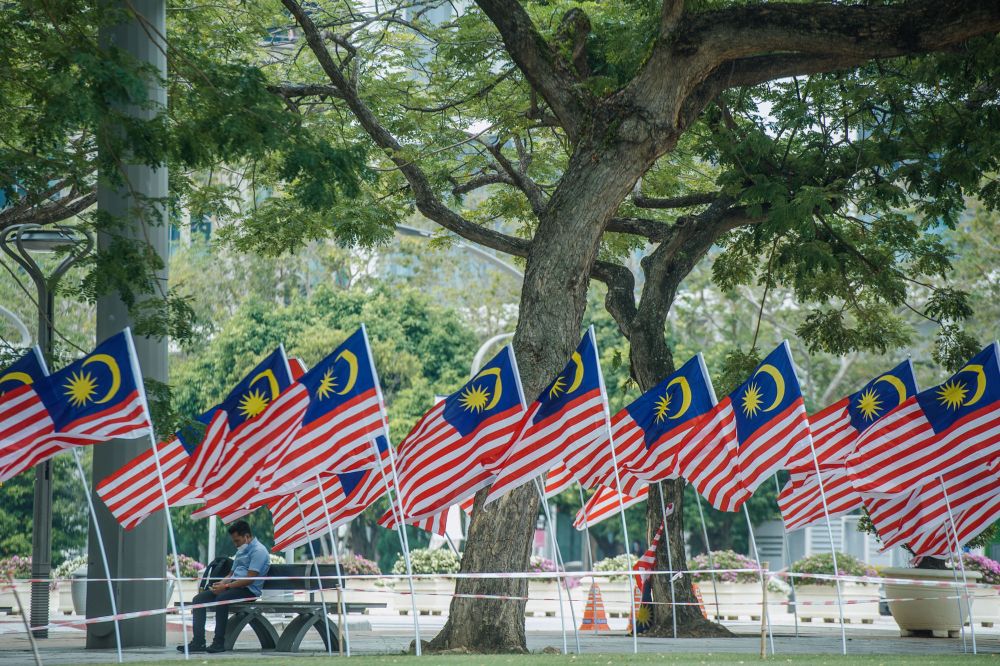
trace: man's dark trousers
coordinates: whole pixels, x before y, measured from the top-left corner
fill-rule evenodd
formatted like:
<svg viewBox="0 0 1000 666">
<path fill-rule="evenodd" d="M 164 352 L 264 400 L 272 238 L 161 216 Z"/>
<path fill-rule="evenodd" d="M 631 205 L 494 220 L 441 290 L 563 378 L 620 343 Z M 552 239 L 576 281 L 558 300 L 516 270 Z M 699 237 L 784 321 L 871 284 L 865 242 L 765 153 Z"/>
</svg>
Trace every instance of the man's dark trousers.
<svg viewBox="0 0 1000 666">
<path fill-rule="evenodd" d="M 202 591 L 194 597 L 191 603 L 198 604 L 220 601 L 230 601 L 240 599 L 252 599 L 257 597 L 246 587 L 238 587 L 225 590 L 217 594 L 209 590 Z M 229 604 L 214 606 L 216 616 L 214 645 L 223 645 L 225 641 L 226 629 L 229 612 Z M 205 638 L 206 612 L 209 608 L 193 608 L 193 644 L 198 645 L 205 645 Z"/>
</svg>

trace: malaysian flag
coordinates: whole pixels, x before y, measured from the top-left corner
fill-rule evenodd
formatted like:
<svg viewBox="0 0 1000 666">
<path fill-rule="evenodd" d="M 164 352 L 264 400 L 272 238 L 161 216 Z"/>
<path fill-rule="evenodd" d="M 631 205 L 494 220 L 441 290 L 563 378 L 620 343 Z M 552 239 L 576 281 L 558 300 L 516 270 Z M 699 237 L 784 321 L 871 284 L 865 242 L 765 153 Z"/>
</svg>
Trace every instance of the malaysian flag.
<svg viewBox="0 0 1000 666">
<path fill-rule="evenodd" d="M 635 495 L 622 495 L 620 503 L 618 493 L 610 487 L 600 487 L 595 493 L 576 514 L 573 525 L 576 529 L 581 531 L 592 527 L 596 524 L 608 518 L 619 514 L 621 506 L 626 509 L 646 500 L 649 492 L 649 485 L 642 485 Z"/>
<path fill-rule="evenodd" d="M 1000 457 L 1000 360 L 995 342 L 984 349 L 944 383 L 910 397 L 891 413 L 861 435 L 854 450 L 846 459 L 847 469 L 856 490 L 864 496 L 893 496 L 911 492 L 913 488 L 974 461 L 985 464 Z"/>
<path fill-rule="evenodd" d="M 710 410 L 714 403 L 714 393 L 700 353 L 689 360 L 677 370 L 615 415 L 612 421 L 612 432 L 623 490 L 627 495 L 636 495 L 644 484 L 677 477 L 676 466 L 676 454 L 686 434 L 696 424 L 696 418 Z M 613 460 L 606 449 L 581 464 L 579 457 L 568 456 L 567 461 L 584 487 L 593 488 L 600 486 L 616 487 Z"/>
<path fill-rule="evenodd" d="M 0 422 L 0 481 L 4 481 L 72 446 L 90 445 L 118 438 L 129 439 L 147 435 L 151 429 L 142 383 L 129 328 L 99 344 L 94 351 L 57 372 L 10 391 L 1 404 L 5 416 Z"/>
<path fill-rule="evenodd" d="M 648 548 L 642 556 L 638 559 L 632 569 L 638 573 L 635 576 L 635 585 L 641 591 L 651 575 L 643 572 L 653 571 L 656 567 L 656 552 L 663 535 L 665 523 L 662 522 L 655 534 Z M 673 506 L 672 504 L 667 507 L 667 516 L 672 515 L 673 511 Z"/>
<path fill-rule="evenodd" d="M 196 518 L 214 514 L 227 521 L 243 516 L 272 498 L 287 494 L 308 483 L 317 472 L 345 472 L 373 466 L 376 460 L 370 441 L 385 431 L 376 373 L 371 357 L 364 325 L 335 350 L 290 386 L 236 437 L 225 438 L 221 464 L 214 474 L 213 493 L 204 506 L 192 515 Z"/>
<path fill-rule="evenodd" d="M 596 439 L 602 440 L 595 446 L 608 446 L 606 423 L 606 402 L 593 327 L 591 326 L 572 355 L 569 363 L 527 410 L 510 447 L 502 457 L 487 467 L 498 471 L 486 500 L 487 504 L 548 471 L 560 463 L 568 445 L 584 446 Z"/>
<path fill-rule="evenodd" d="M 843 515 L 863 505 L 861 497 L 854 489 L 844 464 L 847 456 L 853 449 L 861 433 L 918 391 L 911 362 L 907 360 L 886 373 L 878 376 L 856 392 L 834 403 L 811 417 L 810 422 L 816 456 L 822 476 L 817 478 L 812 453 L 806 449 L 789 461 L 790 478 L 779 495 L 778 502 L 787 532 L 820 522 L 825 516 L 819 480 L 821 478 L 830 518 Z"/>
<path fill-rule="evenodd" d="M 494 475 L 482 466 L 482 461 L 500 455 L 509 444 L 521 420 L 525 407 L 513 349 L 507 345 L 460 389 L 435 405 L 423 416 L 399 446 L 397 457 L 399 490 L 406 521 L 431 516 L 490 484 Z"/>
<path fill-rule="evenodd" d="M 354 519 L 386 492 L 386 486 L 393 488 L 388 441 L 380 435 L 375 439 L 383 467 L 343 473 L 324 473 L 319 475 L 319 480 L 306 485 L 295 492 L 272 501 L 270 507 L 274 528 L 274 552 L 302 545 Z M 299 513 L 299 501 L 303 512 Z"/>
<path fill-rule="evenodd" d="M 573 485 L 576 481 L 571 471 L 562 464 L 560 464 L 548 472 L 545 479 L 544 492 L 545 499 L 550 499 L 566 490 Z M 460 509 L 470 516 L 474 510 L 475 495 L 462 499 L 458 504 Z"/>
<path fill-rule="evenodd" d="M 167 498 L 166 506 L 171 507 L 196 503 L 202 500 L 201 484 L 218 463 L 217 434 L 223 430 L 222 425 L 238 428 L 242 423 L 255 417 L 290 383 L 289 368 L 283 349 L 279 347 L 260 362 L 239 382 L 222 403 L 211 408 L 195 419 L 198 426 L 191 424 L 182 428 L 170 440 L 157 444 L 157 450 Z M 156 471 L 156 462 L 152 449 L 144 452 L 98 484 L 96 490 L 116 520 L 127 530 L 132 529 L 150 515 L 164 508 L 163 494 Z M 212 423 L 213 416 L 220 410 L 224 412 L 205 438 L 203 427 Z"/>
<path fill-rule="evenodd" d="M 961 466 L 937 477 L 930 478 L 906 495 L 892 498 L 864 498 L 870 517 L 878 532 L 883 549 L 906 543 L 915 554 L 937 556 L 950 552 L 954 544 L 948 512 L 950 506 L 962 543 L 988 528 L 998 517 L 998 505 L 1000 501 L 1000 481 L 996 463 L 988 464 L 975 460 L 971 460 Z"/>
<path fill-rule="evenodd" d="M 689 481 L 717 509 L 727 511 L 737 510 L 764 481 L 810 444 L 809 423 L 787 341 L 772 351 L 756 369 L 750 378 L 698 420 L 678 454 L 678 473 Z"/>
</svg>

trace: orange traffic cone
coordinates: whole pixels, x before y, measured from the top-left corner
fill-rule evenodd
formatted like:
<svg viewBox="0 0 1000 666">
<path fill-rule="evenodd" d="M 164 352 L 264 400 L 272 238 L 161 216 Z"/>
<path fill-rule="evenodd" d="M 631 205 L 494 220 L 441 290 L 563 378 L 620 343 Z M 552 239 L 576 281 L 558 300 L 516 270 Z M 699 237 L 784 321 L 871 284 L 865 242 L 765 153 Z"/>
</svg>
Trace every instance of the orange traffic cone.
<svg viewBox="0 0 1000 666">
<path fill-rule="evenodd" d="M 581 625 L 579 630 L 596 632 L 605 631 L 611 631 L 607 618 L 603 602 L 599 588 L 596 583 L 591 586 Z"/>
<path fill-rule="evenodd" d="M 637 586 L 633 586 L 633 603 L 637 614 L 641 613 L 642 609 L 642 595 L 643 597 L 642 589 L 636 585 Z M 630 634 L 636 630 L 635 623 L 635 619 L 630 611 L 629 622 L 627 633 Z"/>
<path fill-rule="evenodd" d="M 705 607 L 702 595 L 698 586 L 692 583 L 692 587 L 696 598 L 699 604 L 700 609 L 706 620 L 708 617 Z"/>
</svg>

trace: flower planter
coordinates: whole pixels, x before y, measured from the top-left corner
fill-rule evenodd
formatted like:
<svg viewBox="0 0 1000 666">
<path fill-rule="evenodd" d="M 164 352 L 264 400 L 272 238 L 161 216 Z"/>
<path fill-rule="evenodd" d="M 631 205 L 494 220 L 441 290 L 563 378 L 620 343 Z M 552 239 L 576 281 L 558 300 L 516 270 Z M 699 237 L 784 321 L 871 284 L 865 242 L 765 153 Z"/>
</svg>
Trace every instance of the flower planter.
<svg viewBox="0 0 1000 666">
<path fill-rule="evenodd" d="M 901 636 L 906 637 L 928 632 L 933 637 L 957 637 L 961 630 L 958 599 L 953 598 L 961 589 L 954 587 L 934 587 L 895 583 L 885 583 L 885 592 L 890 611 L 900 629 Z M 886 568 L 881 571 L 885 578 L 910 579 L 942 583 L 953 583 L 955 574 L 950 570 L 939 570 L 904 568 Z M 970 583 L 975 583 L 983 576 L 979 573 L 970 571 L 966 573 Z M 962 624 L 969 621 L 968 609 L 964 601 L 961 605 Z"/>
<path fill-rule="evenodd" d="M 172 590 L 171 597 L 171 604 L 179 604 L 182 599 L 186 605 L 191 603 L 193 598 L 199 592 L 198 587 L 199 580 L 189 579 L 183 579 L 177 584 L 176 580 L 171 579 Z"/>
<path fill-rule="evenodd" d="M 11 614 L 19 614 L 22 609 L 19 605 L 18 600 L 15 596 L 15 590 L 11 588 L 8 582 L 4 580 L 4 584 L 0 591 L 0 611 L 7 612 Z M 30 604 L 31 588 L 31 584 L 23 580 L 14 579 L 13 584 L 20 599 L 20 604 L 23 604 L 25 611 Z"/>
<path fill-rule="evenodd" d="M 454 580 L 424 579 L 413 579 L 414 600 L 418 613 L 422 615 L 440 615 L 448 613 L 454 588 Z M 395 592 L 395 606 L 401 615 L 408 615 L 412 609 L 412 603 L 409 597 L 409 582 L 405 579 L 396 579 L 392 586 Z"/>
<path fill-rule="evenodd" d="M 797 608 L 799 619 L 806 622 L 818 619 L 828 622 L 839 622 L 840 614 L 836 585 L 797 584 L 795 588 L 796 601 L 800 604 Z M 879 594 L 877 585 L 848 582 L 841 582 L 841 596 L 844 603 L 843 614 L 845 622 L 871 624 L 879 617 Z"/>
<path fill-rule="evenodd" d="M 709 618 L 733 620 L 738 620 L 748 618 L 753 621 L 759 621 L 762 605 L 762 592 L 760 584 L 754 583 L 738 583 L 719 581 L 713 589 L 713 581 L 696 582 Z M 718 597 L 718 609 L 716 605 L 716 593 Z"/>
<path fill-rule="evenodd" d="M 67 615 L 75 613 L 72 591 L 72 583 L 69 581 L 61 581 L 57 586 L 55 593 L 56 602 L 59 612 Z"/>
<path fill-rule="evenodd" d="M 345 583 L 344 600 L 349 603 L 363 603 L 386 604 L 386 609 L 372 608 L 363 611 L 367 614 L 378 614 L 395 613 L 395 607 L 401 603 L 396 598 L 396 594 L 392 587 L 384 582 L 371 579 L 352 579 L 348 578 Z M 410 608 L 407 599 L 407 608 Z"/>
<path fill-rule="evenodd" d="M 617 580 L 613 581 L 599 576 L 592 579 L 588 578 L 583 578 L 579 595 L 574 594 L 574 598 L 581 597 L 582 602 L 577 599 L 578 603 L 586 604 L 587 592 L 592 584 L 596 584 L 599 588 L 608 618 L 627 618 L 631 611 L 632 600 L 630 583 L 625 580 Z"/>
<path fill-rule="evenodd" d="M 1000 624 L 1000 590 L 994 589 L 976 589 L 972 611 L 975 622 L 985 627 L 993 627 Z"/>
<path fill-rule="evenodd" d="M 582 610 L 586 600 L 581 598 L 583 594 L 579 587 L 572 590 L 573 609 L 569 607 L 570 595 L 565 588 L 561 588 L 554 580 L 529 579 L 528 598 L 525 609 L 525 616 L 530 617 L 557 617 L 560 612 L 560 593 L 562 597 L 562 607 L 568 619 L 575 613 L 578 624 L 582 615 Z"/>
</svg>

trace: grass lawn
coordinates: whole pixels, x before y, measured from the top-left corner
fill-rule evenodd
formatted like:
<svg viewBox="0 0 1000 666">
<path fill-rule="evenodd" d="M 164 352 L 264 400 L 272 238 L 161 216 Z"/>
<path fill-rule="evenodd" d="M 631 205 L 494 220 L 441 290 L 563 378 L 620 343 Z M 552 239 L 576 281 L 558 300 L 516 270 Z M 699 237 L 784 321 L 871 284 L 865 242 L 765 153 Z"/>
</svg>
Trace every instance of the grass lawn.
<svg viewBox="0 0 1000 666">
<path fill-rule="evenodd" d="M 193 655 L 188 664 L 196 665 L 216 663 L 225 666 L 283 666 L 289 664 L 299 664 L 311 666 L 386 666 L 399 665 L 416 666 L 420 664 L 450 666 L 615 666 L 627 664 L 701 665 L 722 664 L 754 664 L 763 661 L 753 655 L 720 653 L 697 654 L 591 654 L 562 656 L 542 654 L 518 655 L 427 655 L 418 660 L 411 656 L 370 656 L 352 657 L 348 660 L 316 654 L 309 655 L 274 657 L 256 656 L 215 658 L 211 655 Z M 1000 655 L 956 655 L 850 655 L 846 657 L 825 655 L 781 655 L 765 660 L 775 664 L 866 664 L 891 666 L 896 665 L 923 664 L 927 665 L 946 664 L 984 663 L 1000 665 Z M 175 660 L 137 662 L 144 666 L 176 665 L 183 662 L 183 656 Z"/>
</svg>

